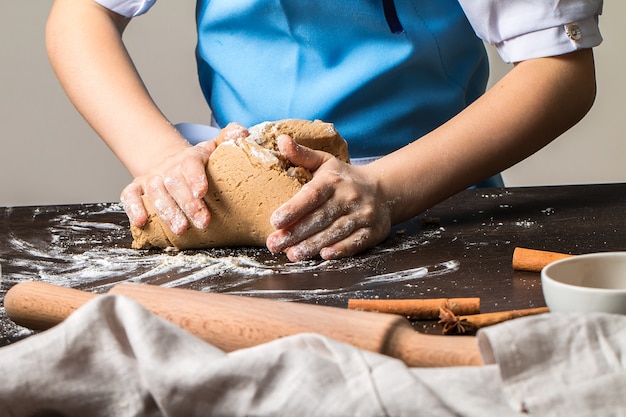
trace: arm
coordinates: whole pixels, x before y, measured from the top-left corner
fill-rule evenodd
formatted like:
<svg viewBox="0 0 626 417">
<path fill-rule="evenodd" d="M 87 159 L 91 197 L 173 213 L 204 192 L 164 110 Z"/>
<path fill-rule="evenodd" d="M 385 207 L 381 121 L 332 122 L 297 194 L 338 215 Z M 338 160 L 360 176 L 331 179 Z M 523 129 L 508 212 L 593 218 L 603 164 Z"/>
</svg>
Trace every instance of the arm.
<svg viewBox="0 0 626 417">
<path fill-rule="evenodd" d="M 327 259 L 349 256 L 379 243 L 387 237 L 391 225 L 408 219 L 450 196 L 520 161 L 540 149 L 579 121 L 589 110 L 595 98 L 595 75 L 592 51 L 588 49 L 556 57 L 534 59 L 518 63 L 512 71 L 473 104 L 439 128 L 401 149 L 366 166 L 352 167 L 302 149 L 283 139 L 281 143 L 284 153 L 303 162 L 308 160 L 312 169 L 317 169 L 313 181 L 293 198 L 275 212 L 271 222 L 278 230 L 268 238 L 268 247 L 273 251 L 286 250 L 291 260 L 299 260 L 319 254 Z"/>
<path fill-rule="evenodd" d="M 209 218 L 208 210 L 201 199 L 208 189 L 204 169 L 212 145 L 191 147 L 169 122 L 152 100 L 122 42 L 122 33 L 129 20 L 106 9 L 91 0 L 56 0 L 48 20 L 46 38 L 49 57 L 57 76 L 70 99 L 85 119 L 107 144 L 136 179 L 122 192 L 122 200 L 132 223 L 140 227 L 146 221 L 147 215 L 141 199 L 143 193 L 153 202 L 159 214 L 175 232 L 181 233 L 189 224 L 180 206 L 198 226 L 207 226 Z"/>
<path fill-rule="evenodd" d="M 453 194 L 511 166 L 536 152 L 577 123 L 590 109 L 595 99 L 596 85 L 592 49 L 587 49 L 561 56 L 535 59 L 517 63 L 514 68 L 484 95 L 457 116 L 431 133 L 386 158 L 370 168 L 381 173 L 386 171 L 388 179 L 382 181 L 385 195 L 399 194 L 402 198 L 392 211 L 392 219 L 394 223 L 405 220 Z M 408 173 L 399 168 L 402 164 L 416 167 Z M 401 187 L 418 183 L 421 187 Z"/>
</svg>

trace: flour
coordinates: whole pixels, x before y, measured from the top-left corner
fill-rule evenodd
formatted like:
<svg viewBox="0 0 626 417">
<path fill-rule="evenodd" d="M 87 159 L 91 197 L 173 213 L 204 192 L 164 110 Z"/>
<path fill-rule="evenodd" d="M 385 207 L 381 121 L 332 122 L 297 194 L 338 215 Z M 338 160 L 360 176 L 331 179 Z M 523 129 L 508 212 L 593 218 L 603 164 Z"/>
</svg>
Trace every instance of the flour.
<svg viewBox="0 0 626 417">
<path fill-rule="evenodd" d="M 259 146 L 250 146 L 249 148 L 250 154 L 255 162 L 260 164 L 268 169 L 267 167 L 280 167 L 280 162 L 279 158 L 270 151 L 266 149 Z"/>
<path fill-rule="evenodd" d="M 266 248 L 220 248 L 201 250 L 173 252 L 135 250 L 130 248 L 127 226 L 110 221 L 112 214 L 121 220 L 123 213 L 121 205 L 115 204 L 104 207 L 98 205 L 79 211 L 74 215 L 64 214 L 56 215 L 45 221 L 47 225 L 36 241 L 27 241 L 14 233 L 3 236 L 5 247 L 10 248 L 11 257 L 0 257 L 0 263 L 10 267 L 11 273 L 3 278 L 8 283 L 29 280 L 39 280 L 62 286 L 88 289 L 97 292 L 105 292 L 112 286 L 122 281 L 157 284 L 168 287 L 190 287 L 206 291 L 234 292 L 260 295 L 272 292 L 253 288 L 253 284 L 269 277 L 288 277 L 293 281 L 293 275 L 304 274 L 347 271 L 356 269 L 373 270 L 385 254 L 417 248 L 440 236 L 442 229 L 426 230 L 416 236 L 400 235 L 360 256 L 338 260 L 326 260 L 319 259 L 297 262 L 289 262 L 284 255 L 272 255 Z M 435 271 L 454 270 L 433 266 L 421 266 L 413 270 L 399 271 L 365 277 L 352 288 L 336 288 L 334 292 L 368 289 L 382 282 L 406 282 L 427 276 Z M 320 289 L 299 290 L 299 295 L 291 294 L 291 299 L 307 299 Z"/>
<path fill-rule="evenodd" d="M 537 222 L 536 222 L 529 219 L 527 220 L 520 220 L 515 222 L 515 225 L 519 227 L 526 228 L 530 228 L 534 226 Z"/>
<path fill-rule="evenodd" d="M 512 194 L 511 193 L 511 192 L 507 190 L 505 190 L 501 192 L 485 193 L 481 194 L 480 197 L 483 198 L 498 198 L 505 197 Z"/>
<path fill-rule="evenodd" d="M 429 287 L 424 280 L 454 272 L 459 268 L 459 261 L 451 260 L 434 265 L 419 265 L 405 270 L 394 270 L 394 262 L 387 259 L 400 251 L 417 252 L 419 247 L 429 244 L 432 240 L 441 238 L 444 228 L 424 229 L 414 236 L 399 231 L 387 241 L 361 255 L 339 260 L 324 260 L 319 258 L 300 262 L 289 262 L 284 254 L 274 255 L 264 248 L 220 248 L 175 252 L 135 250 L 130 248 L 131 238 L 121 204 L 93 204 L 80 206 L 70 214 L 57 212 L 54 208 L 38 208 L 32 210 L 32 220 L 28 227 L 39 232 L 24 237 L 21 224 L 12 228 L 9 222 L 0 237 L 2 276 L 0 291 L 0 302 L 8 288 L 17 282 L 34 280 L 101 293 L 122 282 L 131 282 L 173 287 L 189 288 L 202 291 L 265 297 L 286 301 L 307 301 L 338 305 L 348 298 L 377 297 L 389 283 L 395 288 Z M 0 306 L 0 345 L 27 336 L 30 332 L 10 322 Z M 335 280 L 336 274 L 350 279 Z"/>
</svg>

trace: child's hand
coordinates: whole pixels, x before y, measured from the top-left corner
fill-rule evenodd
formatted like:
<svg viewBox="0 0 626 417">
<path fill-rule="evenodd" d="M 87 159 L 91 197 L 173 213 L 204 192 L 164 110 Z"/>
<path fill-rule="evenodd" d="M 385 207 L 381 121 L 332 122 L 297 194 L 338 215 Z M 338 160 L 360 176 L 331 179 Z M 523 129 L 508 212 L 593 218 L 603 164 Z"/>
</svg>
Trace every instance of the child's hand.
<svg viewBox="0 0 626 417">
<path fill-rule="evenodd" d="M 206 228 L 210 221 L 210 213 L 203 199 L 208 191 L 208 181 L 206 175 L 206 169 L 209 157 L 218 145 L 224 141 L 233 140 L 247 136 L 248 132 L 241 124 L 231 123 L 221 130 L 219 136 L 213 140 L 203 142 L 168 156 L 163 161 L 156 165 L 146 174 L 135 178 L 133 182 L 124 189 L 121 195 L 121 200 L 131 223 L 135 226 L 142 227 L 148 219 L 148 213 L 144 205 L 142 196 L 147 198 L 162 221 L 167 224 L 171 231 L 179 235 L 185 232 L 190 226 L 190 222 L 197 228 Z"/>
<path fill-rule="evenodd" d="M 138 176 L 121 192 L 121 201 L 132 225 L 142 227 L 148 219 L 148 213 L 144 205 L 142 196 L 147 197 L 157 214 L 172 231 L 179 235 L 189 228 L 191 221 L 195 227 L 204 228 L 208 226 L 210 219 L 210 213 L 203 199 L 208 190 L 208 181 L 206 177 L 206 167 L 209 157 L 217 145 L 213 139 L 185 149 L 167 157 L 144 175 Z"/>
<path fill-rule="evenodd" d="M 295 164 L 304 166 L 314 173 L 312 180 L 308 183 L 292 198 L 274 212 L 270 221 L 277 230 L 267 238 L 267 247 L 273 252 L 285 251 L 291 261 L 300 261 L 319 255 L 325 259 L 335 259 L 352 255 L 376 245 L 388 236 L 391 225 L 389 204 L 386 203 L 376 179 L 371 176 L 365 167 L 352 166 L 342 162 L 325 152 L 317 151 L 298 145 L 285 134 L 278 139 L 279 149 Z"/>
</svg>

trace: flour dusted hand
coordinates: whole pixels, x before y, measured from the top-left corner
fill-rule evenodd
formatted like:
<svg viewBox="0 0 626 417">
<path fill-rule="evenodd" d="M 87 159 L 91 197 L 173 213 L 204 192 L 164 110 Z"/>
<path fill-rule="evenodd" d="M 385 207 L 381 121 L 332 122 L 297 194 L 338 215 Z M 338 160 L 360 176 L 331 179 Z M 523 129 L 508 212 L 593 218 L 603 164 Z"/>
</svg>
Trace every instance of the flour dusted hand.
<svg viewBox="0 0 626 417">
<path fill-rule="evenodd" d="M 230 246 L 265 246 L 267 237 L 274 231 L 269 219 L 275 209 L 299 191 L 311 178 L 309 170 L 292 163 L 281 154 L 276 143 L 276 138 L 282 135 L 288 135 L 301 145 L 320 150 L 331 159 L 335 156 L 344 161 L 349 161 L 346 143 L 331 123 L 290 119 L 273 122 L 267 122 L 245 129 L 239 125 L 230 124 L 215 141 L 217 145 L 208 158 L 206 165 L 207 191 L 202 200 L 211 216 L 207 226 L 197 227 L 194 222 L 187 221 L 185 231 L 178 234 L 169 227 L 169 223 L 163 221 L 153 200 L 147 195 L 143 195 L 142 202 L 147 209 L 148 218 L 141 227 L 131 223 L 134 248 L 171 247 L 182 249 Z"/>
<path fill-rule="evenodd" d="M 309 182 L 292 198 L 275 211 L 271 218 L 272 225 L 278 230 L 271 234 L 267 241 L 267 247 L 273 252 L 285 251 L 289 259 L 294 262 L 308 259 L 319 254 L 323 259 L 335 259 L 353 255 L 378 244 L 388 236 L 391 226 L 390 208 L 375 176 L 367 167 L 349 165 L 327 155 L 298 145 L 287 136 L 281 136 L 279 140 L 279 147 L 292 163 L 300 165 L 313 172 L 313 179 Z"/>
<path fill-rule="evenodd" d="M 121 193 L 121 200 L 131 223 L 134 227 L 143 227 L 149 219 L 150 212 L 156 214 L 166 224 L 168 229 L 178 234 L 184 232 L 189 226 L 190 220 L 197 227 L 204 227 L 209 223 L 210 214 L 202 198 L 207 191 L 208 187 L 205 171 L 205 167 L 212 152 L 216 145 L 214 141 L 208 141 L 182 150 L 174 153 L 153 167 L 146 173 L 135 178 Z M 148 211 L 145 201 L 151 201 L 152 212 Z"/>
</svg>

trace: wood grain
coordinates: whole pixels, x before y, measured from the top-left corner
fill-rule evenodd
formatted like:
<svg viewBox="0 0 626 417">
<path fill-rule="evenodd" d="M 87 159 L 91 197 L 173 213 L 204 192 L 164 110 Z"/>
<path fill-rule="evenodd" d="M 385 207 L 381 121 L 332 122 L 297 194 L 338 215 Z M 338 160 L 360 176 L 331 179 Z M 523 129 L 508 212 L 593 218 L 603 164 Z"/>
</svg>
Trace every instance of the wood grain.
<svg viewBox="0 0 626 417">
<path fill-rule="evenodd" d="M 408 320 L 396 315 L 349 310 L 335 307 L 283 302 L 257 298 L 227 295 L 147 285 L 124 283 L 113 287 L 109 293 L 127 296 L 135 300 L 148 310 L 227 352 L 260 344 L 286 336 L 309 332 L 318 333 L 363 349 L 380 353 L 400 359 L 410 366 L 447 366 L 480 365 L 482 361 L 475 338 L 471 337 L 454 338 L 420 334 L 414 330 Z M 93 298 L 92 294 L 39 282 L 25 282 L 16 285 L 7 292 L 5 299 L 5 309 L 10 318 L 19 324 L 36 329 L 44 329 L 60 322 L 76 309 Z"/>
</svg>

